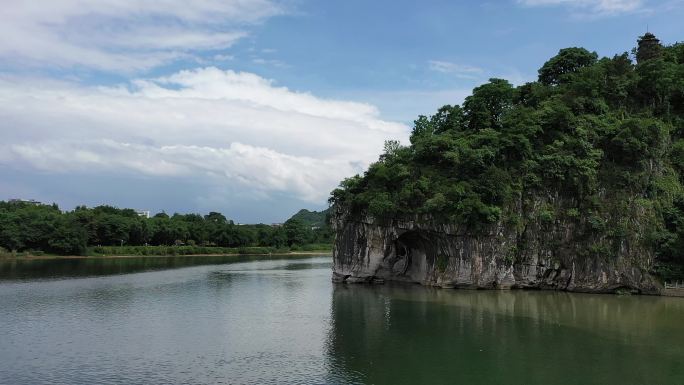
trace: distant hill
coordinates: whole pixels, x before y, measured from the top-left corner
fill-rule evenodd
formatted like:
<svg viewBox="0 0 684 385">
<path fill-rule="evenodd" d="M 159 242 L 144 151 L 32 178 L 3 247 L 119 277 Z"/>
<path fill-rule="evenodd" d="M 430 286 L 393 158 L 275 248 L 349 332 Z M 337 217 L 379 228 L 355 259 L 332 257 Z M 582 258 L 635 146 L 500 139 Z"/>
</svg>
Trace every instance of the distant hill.
<svg viewBox="0 0 684 385">
<path fill-rule="evenodd" d="M 330 210 L 329 208 L 322 211 L 310 211 L 306 209 L 302 209 L 291 217 L 290 219 L 296 219 L 310 226 L 315 227 L 323 227 L 327 225 L 327 217 Z"/>
</svg>

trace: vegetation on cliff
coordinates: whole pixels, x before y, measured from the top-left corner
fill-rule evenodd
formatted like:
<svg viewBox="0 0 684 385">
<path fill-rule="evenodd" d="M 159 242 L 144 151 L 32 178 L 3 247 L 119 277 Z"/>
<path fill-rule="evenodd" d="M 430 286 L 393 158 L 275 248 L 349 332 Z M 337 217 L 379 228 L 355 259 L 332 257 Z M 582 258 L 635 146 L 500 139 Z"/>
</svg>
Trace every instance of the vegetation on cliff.
<svg viewBox="0 0 684 385">
<path fill-rule="evenodd" d="M 582 48 L 565 48 L 539 68 L 539 80 L 515 87 L 504 79 L 494 79 L 474 89 L 461 105 L 446 105 L 430 117 L 420 116 L 415 122 L 408 147 L 392 140 L 386 143 L 384 154 L 362 175 L 346 179 L 331 195 L 330 202 L 355 214 L 369 214 L 377 218 L 423 218 L 462 225 L 472 233 L 487 231 L 495 222 L 524 227 L 525 221 L 574 221 L 584 233 L 598 240 L 590 254 L 608 257 L 621 247 L 621 240 L 638 231 L 641 245 L 655 252 L 661 275 L 673 274 L 684 261 L 684 191 L 682 187 L 684 168 L 684 43 L 662 46 L 654 35 L 648 33 L 638 39 L 638 47 L 631 52 L 599 59 L 597 54 Z"/>
</svg>

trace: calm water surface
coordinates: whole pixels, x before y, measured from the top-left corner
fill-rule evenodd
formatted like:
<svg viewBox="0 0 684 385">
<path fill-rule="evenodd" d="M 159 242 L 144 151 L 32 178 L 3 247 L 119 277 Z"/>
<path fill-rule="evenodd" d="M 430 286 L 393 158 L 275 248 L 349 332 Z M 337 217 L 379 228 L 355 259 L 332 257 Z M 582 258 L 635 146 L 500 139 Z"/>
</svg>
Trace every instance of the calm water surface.
<svg viewBox="0 0 684 385">
<path fill-rule="evenodd" d="M 147 258 L 35 261 L 18 263 L 0 262 L 0 384 L 82 384 L 325 383 L 426 384 L 430 383 L 471 384 L 684 384 L 684 298 L 628 297 L 541 292 L 510 292 L 442 290 L 410 285 L 348 286 L 331 284 L 331 258 L 254 260 L 216 257 L 202 258 Z"/>
</svg>

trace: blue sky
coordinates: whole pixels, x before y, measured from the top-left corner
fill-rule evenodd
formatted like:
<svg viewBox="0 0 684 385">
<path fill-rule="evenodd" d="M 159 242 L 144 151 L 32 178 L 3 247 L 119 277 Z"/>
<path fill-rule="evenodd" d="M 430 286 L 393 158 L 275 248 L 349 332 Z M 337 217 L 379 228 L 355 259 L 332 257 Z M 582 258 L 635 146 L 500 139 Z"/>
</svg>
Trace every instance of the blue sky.
<svg viewBox="0 0 684 385">
<path fill-rule="evenodd" d="M 629 51 L 646 26 L 667 44 L 683 39 L 684 0 L 508 0 L 484 2 L 440 1 L 208 0 L 201 2 L 138 0 L 48 0 L 7 5 L 0 19 L 0 33 L 13 38 L 0 40 L 0 199 L 23 198 L 57 203 L 68 210 L 78 204 L 103 204 L 170 212 L 220 211 L 239 222 L 279 222 L 300 208 L 323 209 L 329 192 L 343 178 L 363 171 L 378 155 L 386 138 L 406 141 L 412 120 L 420 114 L 429 114 L 444 104 L 460 103 L 473 87 L 492 77 L 503 77 L 516 84 L 536 79 L 536 70 L 562 47 L 583 46 L 604 56 Z"/>
</svg>

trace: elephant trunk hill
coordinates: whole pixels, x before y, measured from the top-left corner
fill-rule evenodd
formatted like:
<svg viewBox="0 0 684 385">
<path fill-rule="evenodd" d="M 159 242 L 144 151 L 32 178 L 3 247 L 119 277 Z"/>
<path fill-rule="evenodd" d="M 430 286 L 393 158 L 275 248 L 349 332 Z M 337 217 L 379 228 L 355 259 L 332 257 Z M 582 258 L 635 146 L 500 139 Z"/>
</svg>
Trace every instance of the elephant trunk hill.
<svg viewBox="0 0 684 385">
<path fill-rule="evenodd" d="M 491 288 L 533 288 L 593 292 L 631 292 L 661 294 L 664 282 L 684 279 L 684 191 L 681 179 L 684 171 L 684 44 L 663 45 L 652 33 L 640 37 L 633 52 L 599 59 L 597 54 L 582 48 L 564 48 L 539 69 L 539 80 L 516 87 L 499 78 L 475 88 L 462 105 L 444 106 L 430 117 L 420 116 L 415 122 L 408 146 L 389 140 L 381 157 L 363 174 L 344 180 L 331 196 L 334 241 L 334 280 L 348 282 L 406 281 L 445 287 Z"/>
</svg>

